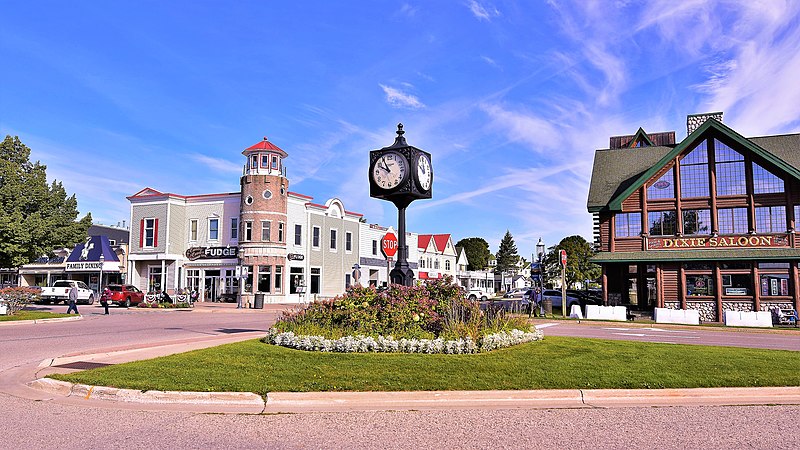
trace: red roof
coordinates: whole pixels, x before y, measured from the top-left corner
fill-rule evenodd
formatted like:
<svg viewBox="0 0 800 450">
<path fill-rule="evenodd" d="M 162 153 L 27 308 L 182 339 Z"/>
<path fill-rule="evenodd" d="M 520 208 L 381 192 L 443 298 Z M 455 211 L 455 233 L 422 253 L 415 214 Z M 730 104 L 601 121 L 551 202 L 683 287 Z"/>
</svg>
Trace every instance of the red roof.
<svg viewBox="0 0 800 450">
<path fill-rule="evenodd" d="M 272 151 L 277 152 L 283 157 L 288 157 L 287 153 L 269 141 L 268 141 L 267 137 L 264 137 L 263 140 L 249 147 L 243 151 L 243 154 L 247 154 L 260 151 Z"/>
<path fill-rule="evenodd" d="M 443 253 L 446 248 L 448 242 L 450 238 L 450 234 L 439 234 L 433 236 L 438 251 Z"/>
<path fill-rule="evenodd" d="M 427 248 L 432 237 L 432 235 L 424 235 L 420 234 L 419 236 L 418 234 L 418 248 L 421 249 L 425 249 Z"/>
</svg>

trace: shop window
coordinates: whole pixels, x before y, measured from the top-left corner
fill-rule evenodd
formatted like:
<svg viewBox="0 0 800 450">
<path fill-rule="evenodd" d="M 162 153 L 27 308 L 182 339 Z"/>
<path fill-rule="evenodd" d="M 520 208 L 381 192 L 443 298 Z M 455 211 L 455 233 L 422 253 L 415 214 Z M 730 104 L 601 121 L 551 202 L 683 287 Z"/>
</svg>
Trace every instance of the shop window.
<svg viewBox="0 0 800 450">
<path fill-rule="evenodd" d="M 757 233 L 776 233 L 785 232 L 787 228 L 785 206 L 770 206 L 766 207 L 755 207 L 755 220 L 756 218 L 755 229 Z"/>
<path fill-rule="evenodd" d="M 615 219 L 615 237 L 639 237 L 642 231 L 641 213 L 637 212 L 635 213 L 624 213 L 616 214 Z"/>
<path fill-rule="evenodd" d="M 747 208 L 727 208 L 718 210 L 718 226 L 720 234 L 744 234 L 748 232 L 748 225 Z"/>
<path fill-rule="evenodd" d="M 310 268 L 310 274 L 311 280 L 310 293 L 315 294 L 320 294 L 321 268 Z"/>
<path fill-rule="evenodd" d="M 254 276 L 253 269 L 254 271 L 254 266 L 244 266 L 247 270 L 247 275 L 245 279 L 245 283 L 244 290 L 245 292 L 252 293 L 253 291 L 253 282 Z"/>
<path fill-rule="evenodd" d="M 760 283 L 761 295 L 762 297 L 785 296 L 789 296 L 789 276 L 786 274 L 760 274 Z"/>
<path fill-rule="evenodd" d="M 686 275 L 686 295 L 690 297 L 699 296 L 714 296 L 714 283 L 711 275 Z"/>
<path fill-rule="evenodd" d="M 752 278 L 750 274 L 722 274 L 723 295 L 728 296 L 747 296 L 752 295 Z"/>
<path fill-rule="evenodd" d="M 238 218 L 231 218 L 231 225 L 230 231 L 231 239 L 234 240 L 238 240 Z"/>
<path fill-rule="evenodd" d="M 652 212 L 648 212 L 648 224 L 649 234 L 652 236 L 671 236 L 675 235 L 676 223 L 676 215 L 675 211 L 654 211 Z"/>
<path fill-rule="evenodd" d="M 674 179 L 673 170 L 671 169 L 665 173 L 656 181 L 647 188 L 647 196 L 648 200 L 667 199 L 675 198 L 674 189 Z"/>
<path fill-rule="evenodd" d="M 704 140 L 699 143 L 697 147 L 682 158 L 680 162 L 681 198 L 700 197 L 705 197 L 709 196 L 709 182 L 707 142 Z"/>
<path fill-rule="evenodd" d="M 275 293 L 279 293 L 282 292 L 282 270 L 283 266 L 275 266 L 274 283 Z"/>
<path fill-rule="evenodd" d="M 200 292 L 200 270 L 194 269 L 189 269 L 185 271 L 187 276 L 186 285 L 187 289 L 191 292 L 195 291 Z"/>
<path fill-rule="evenodd" d="M 683 233 L 686 235 L 700 235 L 711 234 L 710 210 L 704 210 L 683 210 Z"/>
<path fill-rule="evenodd" d="M 717 196 L 742 195 L 746 195 L 746 181 L 744 156 L 718 140 L 715 139 L 716 179 Z"/>
<path fill-rule="evenodd" d="M 148 268 L 148 292 L 158 292 L 162 290 L 161 280 L 162 278 L 162 268 L 158 266 L 153 266 Z"/>
<path fill-rule="evenodd" d="M 784 181 L 756 163 L 753 163 L 753 176 L 754 194 L 771 193 L 780 193 L 784 192 Z"/>
<path fill-rule="evenodd" d="M 258 281 L 257 288 L 258 292 L 271 293 L 272 266 L 258 266 Z"/>
<path fill-rule="evenodd" d="M 304 272 L 304 268 L 300 267 L 290 267 L 289 284 L 289 294 L 301 294 L 305 292 Z"/>
<path fill-rule="evenodd" d="M 235 274 L 235 270 L 227 269 L 225 272 L 225 294 L 231 294 L 235 295 L 239 293 L 239 278 Z"/>
</svg>

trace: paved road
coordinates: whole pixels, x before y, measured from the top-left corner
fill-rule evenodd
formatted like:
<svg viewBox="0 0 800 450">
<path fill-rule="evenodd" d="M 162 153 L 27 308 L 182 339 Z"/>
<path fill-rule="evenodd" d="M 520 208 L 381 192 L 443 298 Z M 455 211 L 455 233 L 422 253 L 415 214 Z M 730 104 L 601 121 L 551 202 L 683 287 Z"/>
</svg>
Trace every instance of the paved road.
<svg viewBox="0 0 800 450">
<path fill-rule="evenodd" d="M 112 309 L 112 316 L 100 316 L 101 308 L 82 306 L 83 321 L 29 325 L 0 326 L 0 414 L 3 418 L 2 447 L 19 449 L 36 448 L 435 448 L 650 448 L 795 448 L 794 429 L 800 421 L 800 406 L 781 406 L 632 408 L 606 409 L 502 409 L 317 413 L 262 415 L 233 415 L 203 414 L 175 411 L 145 411 L 130 405 L 89 403 L 86 407 L 43 399 L 33 400 L 8 384 L 13 375 L 51 357 L 127 348 L 146 342 L 177 341 L 201 337 L 246 335 L 253 331 L 264 331 L 277 315 L 280 309 L 236 311 L 222 306 L 200 307 L 191 312 Z M 568 330 L 567 323 L 545 329 L 554 336 L 556 329 Z"/>
<path fill-rule="evenodd" d="M 729 329 L 716 329 L 704 327 L 688 327 L 652 325 L 582 321 L 552 321 L 537 319 L 534 321 L 538 327 L 544 330 L 546 336 L 567 336 L 666 343 L 740 347 L 800 351 L 800 329 L 767 330 Z"/>
</svg>

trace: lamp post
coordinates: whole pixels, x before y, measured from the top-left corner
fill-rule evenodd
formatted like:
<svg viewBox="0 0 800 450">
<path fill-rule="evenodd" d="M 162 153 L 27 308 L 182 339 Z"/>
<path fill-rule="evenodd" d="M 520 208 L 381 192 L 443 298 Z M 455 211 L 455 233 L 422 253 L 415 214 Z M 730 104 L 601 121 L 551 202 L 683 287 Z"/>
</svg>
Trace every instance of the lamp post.
<svg viewBox="0 0 800 450">
<path fill-rule="evenodd" d="M 542 260 L 545 250 L 545 245 L 541 237 L 540 237 L 536 245 L 536 251 L 539 267 L 539 293 L 540 315 L 543 311 L 543 305 L 542 305 L 544 286 L 544 269 L 542 265 Z"/>
<path fill-rule="evenodd" d="M 100 275 L 98 285 L 98 295 L 102 297 L 102 292 L 103 272 L 103 268 L 105 260 L 105 256 L 101 253 L 99 257 L 100 269 Z"/>
</svg>

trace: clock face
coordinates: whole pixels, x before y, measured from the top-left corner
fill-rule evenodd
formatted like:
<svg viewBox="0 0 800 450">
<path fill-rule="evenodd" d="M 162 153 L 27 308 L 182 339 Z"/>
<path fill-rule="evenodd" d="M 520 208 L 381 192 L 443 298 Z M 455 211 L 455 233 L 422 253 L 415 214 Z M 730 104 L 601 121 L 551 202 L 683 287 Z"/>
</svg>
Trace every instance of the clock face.
<svg viewBox="0 0 800 450">
<path fill-rule="evenodd" d="M 400 153 L 394 152 L 387 152 L 377 159 L 372 167 L 371 176 L 376 185 L 381 188 L 387 190 L 393 189 L 400 185 L 405 179 L 408 173 L 408 164 L 405 158 Z"/>
<path fill-rule="evenodd" d="M 431 187 L 432 181 L 432 170 L 430 160 L 428 156 L 424 154 L 420 154 L 417 158 L 417 162 L 416 166 L 417 170 L 417 179 L 419 187 L 423 191 L 429 191 Z"/>
</svg>

